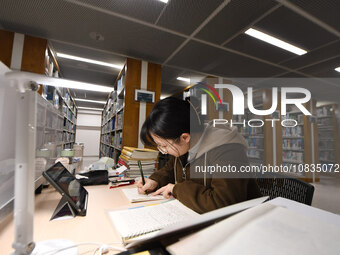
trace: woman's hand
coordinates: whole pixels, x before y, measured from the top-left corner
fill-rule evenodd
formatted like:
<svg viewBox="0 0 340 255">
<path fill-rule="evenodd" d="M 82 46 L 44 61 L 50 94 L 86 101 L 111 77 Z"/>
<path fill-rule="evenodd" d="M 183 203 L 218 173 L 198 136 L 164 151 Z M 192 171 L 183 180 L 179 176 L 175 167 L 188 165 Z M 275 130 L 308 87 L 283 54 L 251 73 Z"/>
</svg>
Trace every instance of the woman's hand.
<svg viewBox="0 0 340 255">
<path fill-rule="evenodd" d="M 173 188 L 175 185 L 170 183 L 168 184 L 167 185 L 162 187 L 153 193 L 151 194 L 154 195 L 158 195 L 162 193 L 163 193 L 163 197 L 167 199 L 169 198 L 173 198 Z"/>
<path fill-rule="evenodd" d="M 157 182 L 151 179 L 147 178 L 145 180 L 145 185 L 143 185 L 142 178 L 140 178 L 137 183 L 138 193 L 143 194 L 145 194 L 147 190 L 148 193 L 153 191 L 157 188 L 158 184 Z"/>
</svg>

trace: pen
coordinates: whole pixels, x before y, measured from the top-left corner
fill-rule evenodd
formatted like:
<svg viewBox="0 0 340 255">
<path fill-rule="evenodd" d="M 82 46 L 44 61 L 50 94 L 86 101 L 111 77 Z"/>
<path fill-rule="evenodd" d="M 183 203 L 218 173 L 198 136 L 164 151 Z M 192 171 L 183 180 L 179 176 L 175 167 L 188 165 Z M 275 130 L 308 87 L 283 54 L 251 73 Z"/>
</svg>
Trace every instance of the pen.
<svg viewBox="0 0 340 255">
<path fill-rule="evenodd" d="M 139 167 L 142 180 L 143 186 L 145 185 L 145 180 L 142 168 L 141 162 L 142 161 L 138 160 L 138 165 Z M 145 192 L 146 195 L 148 195 L 147 189 Z"/>
<path fill-rule="evenodd" d="M 111 181 L 112 184 L 117 183 L 128 182 L 132 184 L 136 181 L 133 179 L 129 179 L 127 180 L 117 180 Z"/>
<path fill-rule="evenodd" d="M 124 183 L 122 183 L 115 185 L 110 186 L 110 190 L 111 189 L 115 188 L 129 185 L 133 184 L 134 183 L 126 182 Z"/>
</svg>

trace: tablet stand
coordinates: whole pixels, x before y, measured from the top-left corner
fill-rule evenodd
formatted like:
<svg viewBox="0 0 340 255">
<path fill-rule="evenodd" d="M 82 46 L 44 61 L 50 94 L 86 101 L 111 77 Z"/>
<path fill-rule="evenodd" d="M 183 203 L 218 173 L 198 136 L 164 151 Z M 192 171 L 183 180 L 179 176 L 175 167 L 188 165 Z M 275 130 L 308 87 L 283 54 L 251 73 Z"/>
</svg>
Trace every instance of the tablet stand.
<svg viewBox="0 0 340 255">
<path fill-rule="evenodd" d="M 56 219 L 60 217 L 69 216 L 75 217 L 76 216 L 76 212 L 64 196 L 63 195 L 53 214 L 50 220 Z"/>
</svg>

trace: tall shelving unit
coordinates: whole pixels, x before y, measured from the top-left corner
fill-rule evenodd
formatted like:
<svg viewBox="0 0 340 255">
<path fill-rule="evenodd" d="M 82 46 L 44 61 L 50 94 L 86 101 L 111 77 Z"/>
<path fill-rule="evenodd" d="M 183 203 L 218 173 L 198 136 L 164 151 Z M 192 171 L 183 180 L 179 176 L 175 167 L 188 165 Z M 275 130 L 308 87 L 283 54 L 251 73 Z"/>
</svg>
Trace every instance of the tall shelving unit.
<svg viewBox="0 0 340 255">
<path fill-rule="evenodd" d="M 101 138 L 100 149 L 100 158 L 105 156 L 113 158 L 117 161 L 118 158 L 122 149 L 123 123 L 124 118 L 124 114 L 125 82 L 125 71 L 126 67 L 125 65 L 121 72 L 120 72 L 114 85 L 114 91 L 110 93 L 107 103 L 106 103 L 102 112 Z"/>
<path fill-rule="evenodd" d="M 288 119 L 294 119 L 298 124 L 294 127 L 282 127 L 282 139 L 283 140 L 282 147 L 283 152 L 282 156 L 284 165 L 293 165 L 304 164 L 304 141 L 303 116 L 300 111 L 292 111 L 288 112 L 285 118 Z M 296 123 L 290 123 L 293 125 Z"/>
<path fill-rule="evenodd" d="M 109 94 L 107 101 L 102 112 L 101 130 L 99 152 L 100 158 L 105 156 L 113 158 L 117 164 L 123 146 L 138 147 L 143 148 L 143 144 L 140 143 L 139 135 L 141 127 L 146 117 L 151 111 L 154 104 L 160 99 L 161 85 L 161 65 L 135 59 L 127 58 L 124 67 L 118 75 L 113 87 L 114 91 Z M 154 92 L 154 103 L 135 101 L 135 90 L 144 90 Z"/>
<path fill-rule="evenodd" d="M 233 121 L 239 123 L 245 120 L 247 125 L 245 127 L 237 125 L 240 132 L 248 142 L 248 156 L 250 164 L 259 166 L 264 165 L 277 165 L 282 163 L 282 148 L 276 144 L 280 144 L 282 137 L 280 133 L 281 131 L 281 126 L 276 121 L 273 128 L 271 121 L 265 121 L 274 117 L 269 115 L 262 116 L 256 115 L 250 112 L 247 104 L 245 107 L 245 116 L 233 115 Z M 271 108 L 272 104 L 272 97 L 271 90 L 267 89 L 258 89 L 253 91 L 253 107 L 258 110 L 263 110 Z M 252 122 L 251 125 L 260 127 L 249 127 L 247 121 L 252 119 L 257 119 L 262 121 Z M 281 118 L 278 113 L 275 118 Z M 280 106 L 279 101 L 278 103 L 278 109 Z M 263 121 L 263 126 L 260 125 Z M 243 92 L 246 96 L 247 93 Z"/>
<path fill-rule="evenodd" d="M 65 88 L 60 88 L 43 85 L 39 91 L 42 97 L 51 103 L 51 104 L 58 112 L 58 116 L 64 120 L 62 120 L 63 124 L 61 129 L 58 129 L 57 134 L 58 137 L 62 136 L 62 142 L 57 144 L 57 156 L 59 156 L 61 150 L 66 149 L 72 149 L 75 142 L 76 128 L 76 122 L 77 110 L 76 105 L 74 100 L 71 96 L 70 90 Z M 60 77 L 60 71 L 59 66 L 55 58 L 52 50 L 48 46 L 45 53 L 45 75 L 52 77 Z"/>
<path fill-rule="evenodd" d="M 328 104 L 330 105 L 325 105 L 317 107 L 317 121 L 318 125 L 319 147 L 319 159 L 322 164 L 329 164 L 340 163 L 340 159 L 339 136 L 339 132 L 338 121 L 336 115 L 337 109 L 337 105 L 333 104 Z"/>
<path fill-rule="evenodd" d="M 318 152 L 318 127 L 316 122 L 314 121 L 316 116 L 316 101 L 312 99 L 303 106 L 311 112 L 312 116 L 304 115 L 300 110 L 295 107 L 291 107 L 284 119 L 294 119 L 297 124 L 295 127 L 282 127 L 282 157 L 283 165 L 290 166 L 299 170 L 310 169 L 314 167 L 319 163 Z M 319 175 L 317 172 L 307 171 L 294 171 L 296 172 L 286 173 L 288 175 L 308 182 L 319 181 Z"/>
</svg>

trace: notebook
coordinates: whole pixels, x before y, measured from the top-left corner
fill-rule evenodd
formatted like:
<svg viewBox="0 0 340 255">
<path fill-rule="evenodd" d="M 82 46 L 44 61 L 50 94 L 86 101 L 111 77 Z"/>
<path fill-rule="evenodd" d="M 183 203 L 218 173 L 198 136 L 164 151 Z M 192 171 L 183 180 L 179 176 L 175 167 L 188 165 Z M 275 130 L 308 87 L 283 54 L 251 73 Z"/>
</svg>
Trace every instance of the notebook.
<svg viewBox="0 0 340 255">
<path fill-rule="evenodd" d="M 137 188 L 125 188 L 127 189 L 122 189 L 122 190 L 124 194 L 131 203 L 138 202 L 150 201 L 157 200 L 162 200 L 166 199 L 161 195 L 158 195 L 154 196 L 150 194 L 149 195 L 143 194 L 139 194 Z"/>
<path fill-rule="evenodd" d="M 140 207 L 135 209 L 128 209 L 108 212 L 110 219 L 121 236 L 124 243 L 128 243 L 143 235 L 150 236 L 150 233 L 160 230 L 168 226 L 191 219 L 195 217 L 199 217 L 199 214 L 190 209 L 177 200 L 173 199 L 156 205 Z"/>
</svg>

